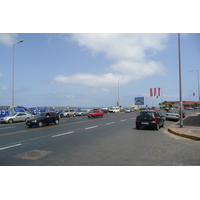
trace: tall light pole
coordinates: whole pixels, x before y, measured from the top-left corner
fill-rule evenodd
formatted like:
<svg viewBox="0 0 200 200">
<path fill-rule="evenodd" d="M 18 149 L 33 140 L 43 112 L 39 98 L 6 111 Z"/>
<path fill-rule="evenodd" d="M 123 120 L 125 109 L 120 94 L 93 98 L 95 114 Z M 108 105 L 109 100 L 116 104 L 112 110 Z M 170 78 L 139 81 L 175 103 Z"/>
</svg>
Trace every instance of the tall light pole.
<svg viewBox="0 0 200 200">
<path fill-rule="evenodd" d="M 199 80 L 199 71 L 197 70 L 189 70 L 190 72 L 195 71 L 197 72 L 198 86 L 198 90 L 199 102 L 199 106 L 200 104 L 200 93 Z"/>
<path fill-rule="evenodd" d="M 119 92 L 119 81 L 125 78 L 123 77 L 120 79 L 118 79 L 118 106 L 120 106 L 120 102 L 119 95 L 120 97 Z"/>
<path fill-rule="evenodd" d="M 12 71 L 12 113 L 14 113 L 14 49 L 15 45 L 16 45 L 23 42 L 25 40 L 20 40 L 19 42 L 13 45 L 13 58 Z"/>
<path fill-rule="evenodd" d="M 182 100 L 182 75 L 181 60 L 180 45 L 180 33 L 178 33 L 178 47 L 179 61 L 179 85 L 180 99 L 180 128 L 184 127 L 183 126 L 183 119 L 182 112 L 183 114 L 182 109 L 182 105 L 183 107 Z"/>
</svg>

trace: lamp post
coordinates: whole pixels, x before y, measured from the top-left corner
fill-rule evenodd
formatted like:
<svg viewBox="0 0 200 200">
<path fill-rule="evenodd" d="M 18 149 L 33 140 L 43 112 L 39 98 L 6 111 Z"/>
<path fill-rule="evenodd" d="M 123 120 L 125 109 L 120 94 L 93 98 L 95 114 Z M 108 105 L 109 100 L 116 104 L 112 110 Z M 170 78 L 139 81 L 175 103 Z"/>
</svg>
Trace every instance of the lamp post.
<svg viewBox="0 0 200 200">
<path fill-rule="evenodd" d="M 184 127 L 183 126 L 183 119 L 182 112 L 183 114 L 182 109 L 182 105 L 183 107 L 182 100 L 182 73 L 181 60 L 180 45 L 180 33 L 178 33 L 178 47 L 179 61 L 179 85 L 180 99 L 180 128 Z"/>
<path fill-rule="evenodd" d="M 16 45 L 23 42 L 25 40 L 20 40 L 19 42 L 13 45 L 13 56 L 12 71 L 12 113 L 14 113 L 14 49 L 15 45 Z"/>
<path fill-rule="evenodd" d="M 125 78 L 122 77 L 121 79 L 118 79 L 118 106 L 120 106 L 119 91 L 119 81 Z"/>
<path fill-rule="evenodd" d="M 199 106 L 200 104 L 200 93 L 199 80 L 199 71 L 197 70 L 189 70 L 190 72 L 195 71 L 197 72 L 198 86 L 198 90 L 199 102 Z"/>
</svg>

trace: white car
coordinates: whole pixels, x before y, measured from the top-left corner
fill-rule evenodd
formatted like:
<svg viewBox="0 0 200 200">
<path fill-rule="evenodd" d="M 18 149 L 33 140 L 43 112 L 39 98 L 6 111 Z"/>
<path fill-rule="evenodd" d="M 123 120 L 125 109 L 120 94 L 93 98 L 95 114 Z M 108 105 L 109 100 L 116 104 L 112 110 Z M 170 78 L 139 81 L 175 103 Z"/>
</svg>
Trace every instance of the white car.
<svg viewBox="0 0 200 200">
<path fill-rule="evenodd" d="M 14 122 L 26 121 L 32 117 L 34 116 L 34 115 L 23 112 L 19 112 L 15 113 L 11 115 L 0 118 L 0 122 L 3 123 L 10 123 L 10 124 Z"/>
<path fill-rule="evenodd" d="M 61 113 L 60 114 L 61 119 L 63 117 L 70 117 L 71 116 L 75 117 L 76 115 L 75 114 L 75 110 L 74 110 L 68 109 L 70 110 L 65 110 Z"/>
<path fill-rule="evenodd" d="M 166 119 L 177 120 L 177 121 L 180 120 L 180 112 L 177 110 L 169 110 L 166 114 Z M 183 111 L 182 114 L 183 118 L 185 118 L 185 114 Z"/>
<path fill-rule="evenodd" d="M 130 113 L 132 111 L 130 109 L 126 109 L 125 112 L 126 113 Z"/>
</svg>

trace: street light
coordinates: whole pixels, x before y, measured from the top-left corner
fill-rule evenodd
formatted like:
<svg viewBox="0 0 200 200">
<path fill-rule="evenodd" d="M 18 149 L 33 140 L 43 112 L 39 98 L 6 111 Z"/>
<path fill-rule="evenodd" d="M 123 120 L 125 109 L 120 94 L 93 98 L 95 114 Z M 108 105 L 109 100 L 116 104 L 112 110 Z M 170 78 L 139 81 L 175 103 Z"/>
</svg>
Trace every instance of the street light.
<svg viewBox="0 0 200 200">
<path fill-rule="evenodd" d="M 181 58 L 180 43 L 180 33 L 178 33 L 178 47 L 179 63 L 179 84 L 180 100 L 180 128 L 184 127 L 183 126 L 183 119 L 182 112 L 183 114 L 182 107 L 183 106 L 182 99 L 182 71 L 181 62 Z"/>
<path fill-rule="evenodd" d="M 119 97 L 119 81 L 125 78 L 123 77 L 120 79 L 118 79 L 118 106 L 120 106 Z"/>
<path fill-rule="evenodd" d="M 200 93 L 199 80 L 199 71 L 197 70 L 189 70 L 190 72 L 195 71 L 197 71 L 197 75 L 198 83 L 198 88 L 199 102 L 199 106 L 200 104 Z"/>
<path fill-rule="evenodd" d="M 12 72 L 12 113 L 14 113 L 14 46 L 18 44 L 23 42 L 25 40 L 20 40 L 19 42 L 13 45 L 13 59 Z"/>
</svg>

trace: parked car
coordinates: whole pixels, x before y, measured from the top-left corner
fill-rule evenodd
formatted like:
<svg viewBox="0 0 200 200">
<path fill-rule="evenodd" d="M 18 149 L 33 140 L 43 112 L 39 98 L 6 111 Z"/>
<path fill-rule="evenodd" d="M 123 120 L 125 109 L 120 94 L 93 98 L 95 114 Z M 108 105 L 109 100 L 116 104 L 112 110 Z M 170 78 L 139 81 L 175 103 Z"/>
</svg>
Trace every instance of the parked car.
<svg viewBox="0 0 200 200">
<path fill-rule="evenodd" d="M 75 110 L 69 110 L 71 109 L 67 110 L 64 110 L 64 111 L 60 113 L 60 117 L 62 118 L 63 117 L 68 117 L 72 116 L 75 117 L 76 116 L 75 112 L 76 114 Z"/>
<path fill-rule="evenodd" d="M 44 124 L 49 125 L 51 123 L 55 123 L 56 125 L 59 124 L 59 119 L 60 121 L 59 115 L 55 112 L 51 111 L 53 112 L 45 112 L 39 113 L 33 118 L 29 119 L 26 121 L 26 125 L 28 125 L 30 127 L 35 126 L 36 124 L 36 126 L 40 127 Z"/>
<path fill-rule="evenodd" d="M 78 116 L 84 116 L 88 114 L 88 111 L 86 110 L 79 110 L 75 112 L 75 115 Z"/>
<path fill-rule="evenodd" d="M 26 121 L 30 118 L 34 116 L 33 114 L 29 114 L 25 112 L 19 112 L 15 113 L 9 116 L 7 116 L 0 118 L 0 122 L 3 123 L 10 123 L 10 124 L 14 122 Z"/>
<path fill-rule="evenodd" d="M 180 120 L 180 111 L 176 110 L 169 110 L 166 114 L 166 119 L 167 119 L 178 120 L 176 121 Z M 186 112 L 182 111 L 182 117 L 185 118 L 185 113 Z"/>
<path fill-rule="evenodd" d="M 87 114 L 88 118 L 95 117 L 103 117 L 104 113 L 103 111 L 99 110 L 93 110 L 91 111 Z"/>
<path fill-rule="evenodd" d="M 159 130 L 160 127 L 164 127 L 165 117 L 158 111 L 154 111 L 148 110 L 146 111 L 141 111 L 139 115 L 136 118 L 136 129 L 138 129 L 143 126 L 147 127 L 151 127 L 157 129 L 155 130 Z"/>
</svg>

